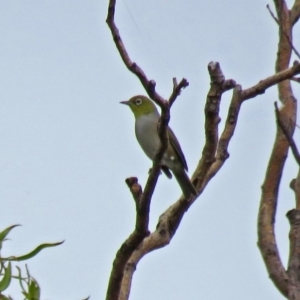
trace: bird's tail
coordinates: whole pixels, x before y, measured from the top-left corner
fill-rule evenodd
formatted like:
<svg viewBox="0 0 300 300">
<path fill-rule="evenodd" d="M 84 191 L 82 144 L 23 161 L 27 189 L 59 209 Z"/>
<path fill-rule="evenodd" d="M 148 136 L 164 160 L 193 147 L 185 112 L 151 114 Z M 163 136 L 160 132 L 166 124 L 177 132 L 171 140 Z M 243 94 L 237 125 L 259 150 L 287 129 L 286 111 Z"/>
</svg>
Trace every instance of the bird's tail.
<svg viewBox="0 0 300 300">
<path fill-rule="evenodd" d="M 177 181 L 181 188 L 183 193 L 186 198 L 190 198 L 192 196 L 196 196 L 197 194 L 195 188 L 189 178 L 187 174 L 184 170 L 180 170 L 180 172 L 174 172 L 173 170 L 173 173 Z"/>
</svg>

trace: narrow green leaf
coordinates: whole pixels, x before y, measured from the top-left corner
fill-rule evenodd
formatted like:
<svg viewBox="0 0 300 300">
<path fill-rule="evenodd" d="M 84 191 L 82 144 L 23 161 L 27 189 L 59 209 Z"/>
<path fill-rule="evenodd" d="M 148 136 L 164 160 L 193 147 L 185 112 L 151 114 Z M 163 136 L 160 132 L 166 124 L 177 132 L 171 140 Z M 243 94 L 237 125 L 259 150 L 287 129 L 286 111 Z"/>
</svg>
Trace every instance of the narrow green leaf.
<svg viewBox="0 0 300 300">
<path fill-rule="evenodd" d="M 7 297 L 3 295 L 0 295 L 0 300 L 12 300 L 12 298 L 11 297 Z"/>
<path fill-rule="evenodd" d="M 21 275 L 21 271 L 20 267 L 16 266 L 16 267 L 18 270 L 18 274 L 17 278 L 19 281 L 19 283 L 23 291 L 25 291 L 25 289 L 23 285 L 22 280 L 23 280 Z"/>
<path fill-rule="evenodd" d="M 35 248 L 34 250 L 27 254 L 20 256 L 13 256 L 6 258 L 2 258 L 3 260 L 12 261 L 21 261 L 29 259 L 33 257 L 39 253 L 39 252 L 45 248 L 54 247 L 62 244 L 65 241 L 60 241 L 62 242 L 52 243 L 48 243 L 42 244 Z"/>
<path fill-rule="evenodd" d="M 13 225 L 5 229 L 1 232 L 0 233 L 0 242 L 4 242 L 3 241 L 10 231 L 14 228 L 18 226 L 22 226 L 19 224 L 15 224 L 17 225 Z"/>
<path fill-rule="evenodd" d="M 14 228 L 18 226 L 22 226 L 20 224 L 17 224 L 10 226 L 5 229 L 4 230 L 0 232 L 0 241 L 3 241 L 10 231 Z"/>
<path fill-rule="evenodd" d="M 0 282 L 0 292 L 2 292 L 10 285 L 11 279 L 11 263 L 10 261 L 8 265 L 5 269 L 4 275 L 1 281 Z"/>
<path fill-rule="evenodd" d="M 1 259 L 0 257 L 0 275 L 2 275 L 3 271 L 4 268 L 5 270 L 5 264 Z"/>
</svg>

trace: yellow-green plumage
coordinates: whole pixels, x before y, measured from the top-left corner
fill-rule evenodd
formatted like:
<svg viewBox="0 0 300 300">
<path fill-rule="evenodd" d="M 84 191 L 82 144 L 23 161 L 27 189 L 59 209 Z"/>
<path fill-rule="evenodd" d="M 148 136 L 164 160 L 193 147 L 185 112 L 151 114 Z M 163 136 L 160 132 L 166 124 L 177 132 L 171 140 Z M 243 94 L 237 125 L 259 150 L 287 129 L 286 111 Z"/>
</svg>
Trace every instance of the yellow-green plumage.
<svg viewBox="0 0 300 300">
<path fill-rule="evenodd" d="M 133 97 L 127 101 L 120 102 L 129 106 L 135 117 L 135 131 L 136 137 L 140 145 L 148 157 L 153 160 L 160 146 L 160 140 L 157 128 L 160 116 L 153 102 L 145 96 L 139 95 Z M 176 137 L 170 127 L 168 127 L 167 132 L 169 140 L 169 144 L 164 154 L 162 161 L 162 169 L 167 176 L 171 179 L 170 169 L 177 180 L 181 188 L 184 195 L 188 198 L 197 193 L 186 172 L 188 170 L 186 160 Z"/>
</svg>

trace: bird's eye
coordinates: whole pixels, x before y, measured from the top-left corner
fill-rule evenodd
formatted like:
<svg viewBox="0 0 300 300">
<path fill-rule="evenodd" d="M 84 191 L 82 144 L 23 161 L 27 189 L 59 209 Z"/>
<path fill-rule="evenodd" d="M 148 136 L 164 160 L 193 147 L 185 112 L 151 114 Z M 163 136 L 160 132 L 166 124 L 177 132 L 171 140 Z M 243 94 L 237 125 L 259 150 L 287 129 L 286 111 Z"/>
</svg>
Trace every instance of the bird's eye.
<svg viewBox="0 0 300 300">
<path fill-rule="evenodd" d="M 137 100 L 136 98 L 135 104 L 137 105 L 141 105 L 142 103 L 142 101 L 139 97 Z"/>
</svg>

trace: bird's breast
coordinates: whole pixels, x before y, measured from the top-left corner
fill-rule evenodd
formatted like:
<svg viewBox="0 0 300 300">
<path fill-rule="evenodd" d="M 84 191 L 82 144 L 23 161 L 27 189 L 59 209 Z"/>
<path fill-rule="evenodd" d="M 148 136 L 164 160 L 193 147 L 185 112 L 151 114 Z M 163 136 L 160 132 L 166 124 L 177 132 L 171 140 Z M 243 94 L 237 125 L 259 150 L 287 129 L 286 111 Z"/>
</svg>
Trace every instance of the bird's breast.
<svg viewBox="0 0 300 300">
<path fill-rule="evenodd" d="M 158 121 L 159 117 L 151 115 L 146 115 L 138 118 L 135 123 L 135 131 L 136 137 L 140 145 L 147 156 L 152 160 L 153 160 L 160 144 L 160 142 L 157 130 Z"/>
<path fill-rule="evenodd" d="M 136 121 L 135 125 L 135 129 L 136 137 L 141 147 L 147 156 L 152 160 L 154 159 L 160 145 L 160 139 L 158 134 L 158 130 L 157 125 L 158 127 L 159 116 L 154 115 L 144 115 L 146 116 L 139 117 Z M 182 164 L 176 152 L 170 144 L 169 144 L 165 153 L 162 160 L 162 165 L 166 166 L 172 170 L 174 170 L 179 167 L 181 169 L 183 168 Z"/>
</svg>

